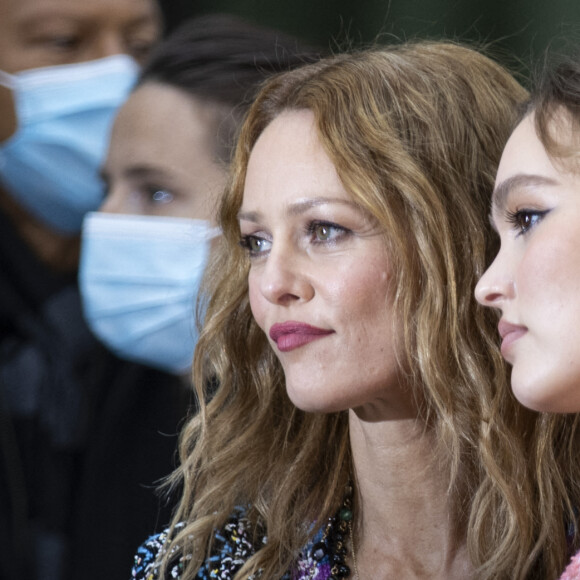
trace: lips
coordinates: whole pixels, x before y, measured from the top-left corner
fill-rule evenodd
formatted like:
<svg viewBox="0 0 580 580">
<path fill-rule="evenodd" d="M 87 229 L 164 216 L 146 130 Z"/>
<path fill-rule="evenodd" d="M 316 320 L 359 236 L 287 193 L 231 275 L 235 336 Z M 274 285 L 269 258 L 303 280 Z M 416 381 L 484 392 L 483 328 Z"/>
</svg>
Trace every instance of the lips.
<svg viewBox="0 0 580 580">
<path fill-rule="evenodd" d="M 274 324 L 270 329 L 269 336 L 277 344 L 278 348 L 281 352 L 287 352 L 334 333 L 333 330 L 324 329 L 316 327 L 303 323 L 292 321 Z"/>
<path fill-rule="evenodd" d="M 513 324 L 502 319 L 499 323 L 498 326 L 499 333 L 502 339 L 501 350 L 503 356 L 507 359 L 508 352 L 511 345 L 525 334 L 529 330 L 525 326 Z"/>
</svg>

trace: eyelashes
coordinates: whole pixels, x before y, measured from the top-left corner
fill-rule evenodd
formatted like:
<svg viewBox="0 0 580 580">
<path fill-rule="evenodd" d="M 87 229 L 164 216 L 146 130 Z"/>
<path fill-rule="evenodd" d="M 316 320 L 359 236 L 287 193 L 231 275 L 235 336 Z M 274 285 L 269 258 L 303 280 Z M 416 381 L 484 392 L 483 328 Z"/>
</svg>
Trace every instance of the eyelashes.
<svg viewBox="0 0 580 580">
<path fill-rule="evenodd" d="M 245 250 L 250 257 L 254 257 L 264 253 L 270 249 L 271 242 L 263 237 L 256 235 L 245 235 L 241 237 L 239 242 L 239 246 Z"/>
<path fill-rule="evenodd" d="M 318 220 L 312 220 L 306 224 L 303 233 L 306 243 L 315 246 L 329 247 L 337 244 L 353 232 L 349 229 L 333 222 Z M 266 254 L 270 249 L 272 245 L 272 241 L 269 236 L 257 234 L 243 235 L 238 244 L 246 251 L 250 257 L 257 257 Z"/>
<path fill-rule="evenodd" d="M 350 233 L 349 229 L 332 222 L 318 220 L 314 220 L 308 224 L 306 230 L 314 243 L 321 243 L 335 241 Z"/>
<path fill-rule="evenodd" d="M 506 212 L 506 221 L 511 225 L 513 229 L 517 231 L 517 235 L 524 235 L 539 223 L 548 212 L 550 210 L 543 210 L 527 209 L 523 208 L 514 212 Z"/>
</svg>

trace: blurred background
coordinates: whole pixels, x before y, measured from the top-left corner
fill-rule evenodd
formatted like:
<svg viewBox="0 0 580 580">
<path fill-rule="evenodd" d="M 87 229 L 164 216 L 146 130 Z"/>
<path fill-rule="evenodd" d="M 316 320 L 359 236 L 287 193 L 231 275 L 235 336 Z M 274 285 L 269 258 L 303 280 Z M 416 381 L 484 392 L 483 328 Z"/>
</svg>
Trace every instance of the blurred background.
<svg viewBox="0 0 580 580">
<path fill-rule="evenodd" d="M 373 42 L 379 36 L 382 43 L 411 38 L 453 38 L 458 40 L 491 44 L 492 54 L 514 70 L 527 74 L 531 63 L 541 56 L 548 45 L 560 49 L 565 38 L 580 43 L 580 0 L 162 0 L 165 9 L 168 29 L 174 28 L 184 17 L 211 12 L 230 12 L 262 24 L 272 26 L 323 46 L 339 48 L 354 44 Z"/>
</svg>

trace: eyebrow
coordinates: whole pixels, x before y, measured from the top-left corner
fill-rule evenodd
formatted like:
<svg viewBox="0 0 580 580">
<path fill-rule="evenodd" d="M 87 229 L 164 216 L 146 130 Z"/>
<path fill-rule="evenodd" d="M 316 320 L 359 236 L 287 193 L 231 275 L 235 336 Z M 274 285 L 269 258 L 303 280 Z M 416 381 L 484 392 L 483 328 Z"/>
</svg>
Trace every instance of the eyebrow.
<svg viewBox="0 0 580 580">
<path fill-rule="evenodd" d="M 170 179 L 171 177 L 170 173 L 161 168 L 145 165 L 135 165 L 123 170 L 123 176 L 131 178 L 152 179 Z M 101 178 L 106 181 L 109 177 L 109 172 L 106 167 L 103 167 L 100 172 Z"/>
<path fill-rule="evenodd" d="M 300 200 L 289 205 L 286 210 L 286 214 L 288 217 L 300 215 L 312 208 L 323 205 L 336 203 L 360 209 L 359 205 L 352 201 L 339 198 L 330 198 L 321 196 L 302 200 Z M 242 211 L 238 213 L 238 220 L 243 220 L 258 223 L 262 218 L 262 213 L 259 211 L 254 211 L 244 212 Z"/>
<path fill-rule="evenodd" d="M 65 8 L 59 8 L 58 6 L 44 5 L 29 9 L 28 11 L 24 10 L 19 14 L 16 22 L 17 26 L 23 27 L 41 25 L 48 21 L 63 22 L 83 23 L 91 17 L 84 14 L 82 10 L 72 13 Z M 135 15 L 131 20 L 127 22 L 127 28 L 133 28 L 153 24 L 157 27 L 156 16 L 144 13 L 143 14 Z"/>
<path fill-rule="evenodd" d="M 558 184 L 557 180 L 546 176 L 531 174 L 517 174 L 499 183 L 494 190 L 492 196 L 492 209 L 500 212 L 505 209 L 509 197 L 514 190 L 518 189 L 531 188 L 541 186 L 554 186 Z"/>
<path fill-rule="evenodd" d="M 166 179 L 171 177 L 171 174 L 162 168 L 152 166 L 142 165 L 135 166 L 131 166 L 125 170 L 125 176 L 132 178 L 149 178 Z"/>
</svg>

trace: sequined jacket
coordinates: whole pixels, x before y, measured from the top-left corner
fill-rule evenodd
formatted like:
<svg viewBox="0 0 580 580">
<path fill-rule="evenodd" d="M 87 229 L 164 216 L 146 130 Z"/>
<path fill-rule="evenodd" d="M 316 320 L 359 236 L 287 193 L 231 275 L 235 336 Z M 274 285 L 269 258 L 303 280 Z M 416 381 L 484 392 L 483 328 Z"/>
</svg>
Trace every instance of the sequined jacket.
<svg viewBox="0 0 580 580">
<path fill-rule="evenodd" d="M 213 554 L 203 565 L 196 576 L 196 580 L 218 579 L 223 580 L 230 580 L 256 550 L 250 539 L 248 523 L 241 512 L 234 515 L 228 522 L 223 529 L 215 533 Z M 324 543 L 322 529 L 315 536 L 312 542 L 301 551 L 292 570 L 284 575 L 280 580 L 329 580 L 332 576 L 332 567 L 328 553 L 314 557 L 317 547 Z M 148 539 L 137 551 L 131 578 L 135 580 L 160 580 L 158 556 L 163 555 L 168 535 L 167 530 Z M 182 558 L 177 558 L 170 568 L 164 580 L 180 580 L 183 566 Z"/>
</svg>

